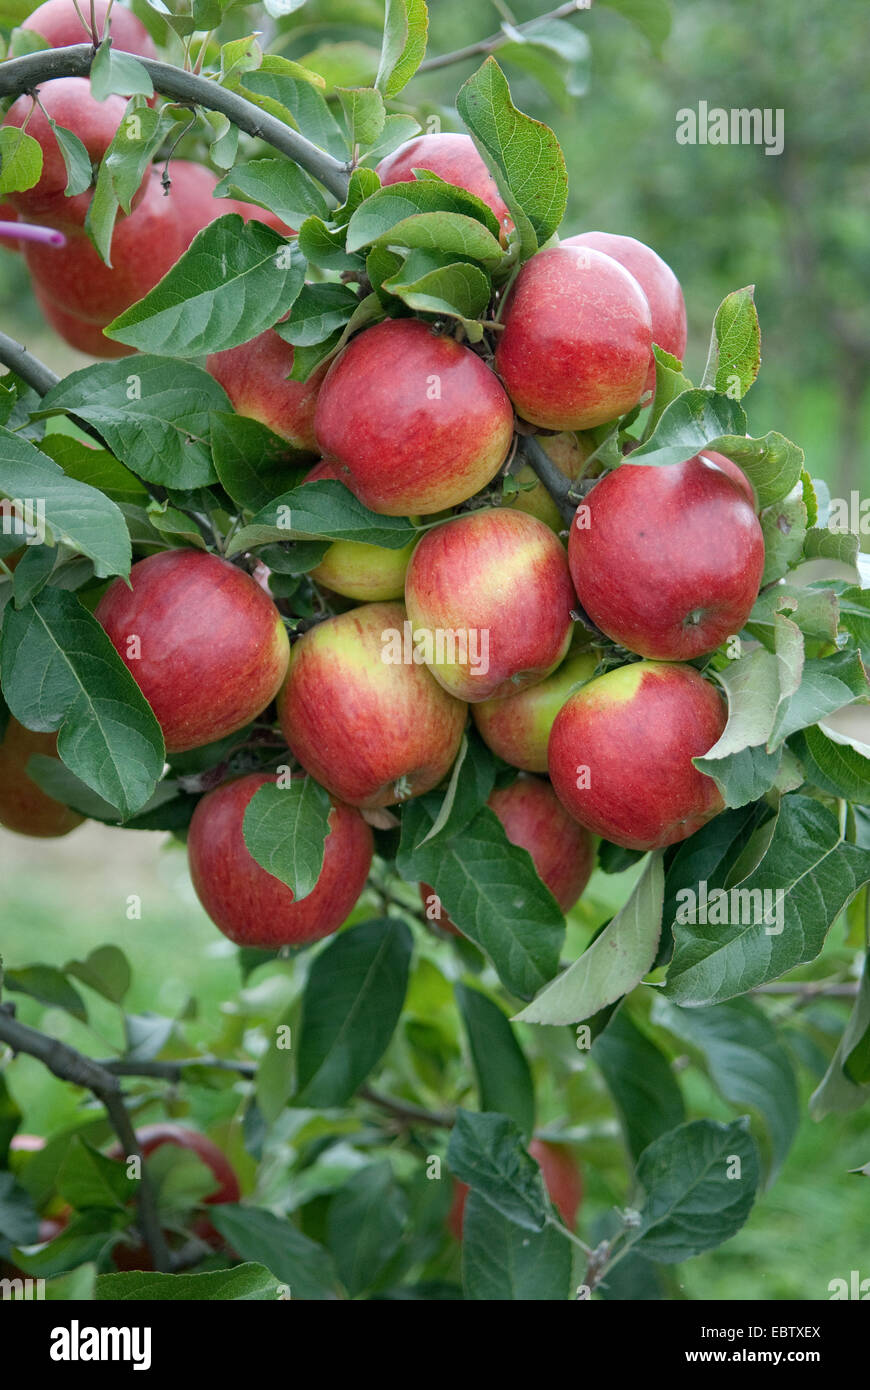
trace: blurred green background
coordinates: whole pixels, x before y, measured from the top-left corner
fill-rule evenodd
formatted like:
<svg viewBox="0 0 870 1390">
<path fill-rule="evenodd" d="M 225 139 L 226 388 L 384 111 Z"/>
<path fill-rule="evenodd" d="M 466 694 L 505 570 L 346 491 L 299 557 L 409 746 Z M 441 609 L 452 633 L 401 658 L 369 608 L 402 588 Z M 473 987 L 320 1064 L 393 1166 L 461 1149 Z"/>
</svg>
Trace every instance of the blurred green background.
<svg viewBox="0 0 870 1390">
<path fill-rule="evenodd" d="M 870 423 L 870 317 L 865 310 L 870 269 L 866 200 L 870 191 L 870 127 L 866 119 L 866 0 L 823 6 L 810 0 L 676 0 L 673 30 L 659 59 L 644 38 L 613 9 L 597 6 L 574 22 L 589 39 L 588 52 L 577 51 L 571 103 L 556 104 L 538 80 L 515 64 L 508 67 L 515 103 L 553 125 L 563 145 L 571 178 L 567 231 L 601 229 L 631 234 L 649 243 L 674 267 L 685 288 L 690 324 L 688 371 L 697 379 L 703 369 L 713 311 L 728 290 L 754 283 L 763 336 L 764 366 L 747 404 L 753 434 L 777 428 L 805 448 L 810 473 L 827 481 L 834 496 L 870 491 L 865 437 Z M 135 966 L 130 1008 L 180 1014 L 190 994 L 199 999 L 199 1020 L 191 1030 L 205 1042 L 216 1036 L 240 984 L 233 949 L 209 924 L 194 898 L 179 847 L 165 851 L 162 835 L 128 833 L 90 825 L 54 845 L 24 841 L 0 831 L 2 953 L 12 968 L 36 960 L 58 965 L 110 940 L 122 947 Z M 846 1172 L 870 1160 L 870 1127 L 861 1113 L 813 1124 L 806 1118 L 782 1174 L 734 1241 L 680 1269 L 673 1292 L 678 1298 L 826 1299 L 828 1281 L 857 1269 L 867 1278 L 867 1182 Z M 780 156 L 767 156 L 762 146 L 680 146 L 675 139 L 677 110 L 707 105 L 783 109 L 786 146 Z M 85 362 L 42 325 L 20 257 L 0 250 L 0 325 L 62 374 Z M 508 10 L 502 3 L 433 0 L 430 54 L 451 51 L 493 33 Z M 46 1133 L 74 1115 L 76 1099 L 26 1057 L 16 1064 L 12 1087 L 32 1130 Z M 418 78 L 402 99 L 449 120 L 449 102 L 475 61 Z M 312 3 L 273 46 L 296 57 L 316 46 L 318 18 L 344 6 Z M 601 922 L 625 887 L 597 873 L 587 897 L 587 914 Z M 22 1013 L 72 1041 L 83 1041 L 74 1020 L 24 1001 Z M 345 23 L 341 36 L 373 41 L 363 21 L 379 5 L 359 0 L 359 24 Z M 512 0 L 509 15 L 521 22 L 544 13 L 546 1 Z M 589 1213 L 606 1210 L 609 1193 L 588 1170 Z M 686 1090 L 704 1113 L 718 1114 L 701 1082 L 689 1075 Z M 126 919 L 129 894 L 142 896 L 142 920 Z M 827 1014 L 842 1025 L 846 1006 L 831 1003 Z M 250 8 L 250 27 L 264 28 L 262 11 Z"/>
</svg>

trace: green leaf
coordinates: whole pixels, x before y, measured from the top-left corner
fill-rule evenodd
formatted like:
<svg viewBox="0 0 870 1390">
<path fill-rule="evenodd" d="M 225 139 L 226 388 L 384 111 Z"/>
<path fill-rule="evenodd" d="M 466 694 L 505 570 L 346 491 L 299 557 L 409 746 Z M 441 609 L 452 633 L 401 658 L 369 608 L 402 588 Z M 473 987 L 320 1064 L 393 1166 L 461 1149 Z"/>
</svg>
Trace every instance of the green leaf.
<svg viewBox="0 0 870 1390">
<path fill-rule="evenodd" d="M 399 271 L 383 283 L 383 287 L 418 313 L 430 313 L 457 318 L 469 327 L 470 322 L 483 314 L 490 300 L 492 289 L 489 278 L 480 267 L 464 262 L 450 262 L 430 251 L 414 250 L 409 253 Z M 469 335 L 472 341 L 479 341 L 483 331 Z"/>
<path fill-rule="evenodd" d="M 283 1284 L 288 1287 L 290 1299 L 315 1300 L 330 1300 L 336 1297 L 337 1276 L 329 1253 L 315 1241 L 304 1235 L 291 1221 L 268 1210 L 248 1206 L 222 1204 L 210 1210 L 210 1219 L 229 1245 L 242 1259 L 265 1267 Z"/>
<path fill-rule="evenodd" d="M 760 594 L 746 623 L 746 631 L 772 649 L 774 645 L 775 616 L 779 611 L 787 611 L 791 620 L 807 638 L 832 644 L 837 641 L 838 617 L 838 602 L 836 593 L 831 588 L 813 589 L 793 584 L 780 584 Z"/>
<path fill-rule="evenodd" d="M 760 508 L 764 508 L 786 496 L 800 480 L 804 458 L 803 451 L 775 431 L 756 439 L 746 437 L 746 417 L 739 403 L 726 396 L 699 389 L 693 389 L 680 394 L 667 406 L 650 438 L 626 457 L 622 466 L 635 464 L 661 466 L 682 461 L 708 448 L 722 453 L 740 466 L 753 484 Z"/>
<path fill-rule="evenodd" d="M 91 93 L 97 101 L 104 102 L 112 93 L 127 96 L 140 95 L 151 98 L 154 94 L 154 88 L 148 72 L 135 56 L 126 52 L 113 50 L 111 38 L 106 38 L 97 49 L 90 70 Z"/>
<path fill-rule="evenodd" d="M 27 191 L 38 182 L 42 172 L 43 159 L 41 146 L 35 139 L 16 127 L 3 125 L 0 129 L 0 194 Z"/>
<path fill-rule="evenodd" d="M 655 394 L 644 438 L 649 438 L 667 406 L 680 395 L 692 389 L 692 383 L 682 371 L 682 365 L 678 359 L 655 344 L 653 350 L 655 360 L 656 376 Z"/>
<path fill-rule="evenodd" d="M 77 1209 L 95 1208 L 123 1210 L 136 1191 L 136 1183 L 127 1177 L 125 1165 L 103 1155 L 77 1135 L 73 1140 L 67 1151 L 57 1177 L 57 1193 Z"/>
<path fill-rule="evenodd" d="M 591 1057 L 600 1067 L 608 1088 L 619 1110 L 629 1151 L 635 1161 L 651 1141 L 684 1122 L 685 1110 L 682 1094 L 668 1060 L 659 1048 L 637 1025 L 624 1009 L 619 1009 L 593 1043 Z"/>
<path fill-rule="evenodd" d="M 490 56 L 476 73 L 465 82 L 457 97 L 457 108 L 474 141 L 493 173 L 519 233 L 523 255 L 530 255 L 550 238 L 560 225 L 566 208 L 568 183 L 564 158 L 558 140 L 550 128 L 519 111 L 513 104 L 508 83 L 496 60 Z"/>
<path fill-rule="evenodd" d="M 58 557 L 57 549 L 45 544 L 27 547 L 14 572 L 13 579 L 13 593 L 15 605 L 19 609 L 27 605 L 38 592 L 45 586 L 52 574 Z"/>
<path fill-rule="evenodd" d="M 807 531 L 804 548 L 804 555 L 807 560 L 819 558 L 833 560 L 838 565 L 846 566 L 853 571 L 855 584 L 861 582 L 856 566 L 859 549 L 859 538 L 854 533 L 827 529 L 823 527 L 812 527 Z"/>
<path fill-rule="evenodd" d="M 824 1077 L 810 1098 L 809 1107 L 813 1119 L 818 1121 L 833 1113 L 846 1113 L 865 1105 L 870 1095 L 870 1069 L 868 1065 L 868 1047 L 870 1043 L 870 957 L 866 957 L 858 992 L 848 1022 Z"/>
<path fill-rule="evenodd" d="M 38 500 L 43 508 L 47 543 L 64 544 L 90 558 L 99 577 L 128 573 L 131 562 L 130 541 L 123 515 L 116 504 L 95 488 L 66 476 L 61 467 L 24 438 L 0 427 L 0 494 L 8 498 Z M 24 519 L 32 524 L 39 520 L 38 515 L 28 516 Z"/>
<path fill-rule="evenodd" d="M 854 648 L 847 648 L 823 659 L 811 659 L 804 662 L 799 687 L 780 704 L 768 744 L 769 749 L 775 749 L 793 733 L 816 723 L 823 718 L 858 699 L 863 699 L 870 695 L 870 685 L 859 654 Z"/>
<path fill-rule="evenodd" d="M 383 98 L 380 91 L 369 88 L 357 88 L 337 87 L 336 92 L 341 105 L 348 133 L 348 142 L 351 149 L 364 148 L 371 146 L 377 141 L 383 130 L 386 114 Z"/>
<path fill-rule="evenodd" d="M 683 899 L 674 932 L 675 948 L 664 993 L 676 1003 L 694 1007 L 721 1002 L 781 976 L 785 971 L 814 959 L 821 950 L 827 931 L 865 882 L 870 881 L 870 851 L 843 842 L 835 815 L 817 800 L 794 794 L 783 797 L 768 848 L 755 868 L 721 897 L 704 902 L 698 893 Z"/>
<path fill-rule="evenodd" d="M 780 776 L 783 760 L 783 748 L 779 748 L 773 753 L 768 753 L 763 746 L 743 748 L 719 758 L 698 758 L 693 760 L 700 771 L 713 778 L 728 808 L 742 807 L 762 797 L 776 784 Z M 798 775 L 796 786 L 801 780 Z"/>
<path fill-rule="evenodd" d="M 27 727 L 45 731 L 58 730 L 58 755 L 79 778 L 127 817 L 140 810 L 149 799 L 163 770 L 164 752 L 161 730 L 146 700 L 98 622 L 72 594 L 47 587 L 23 611 L 6 610 L 0 644 L 0 667 L 3 673 L 3 692 L 15 717 Z"/>
<path fill-rule="evenodd" d="M 313 73 L 277 55 L 266 55 L 259 69 L 245 77 L 241 93 L 281 119 L 294 126 L 316 145 L 339 159 L 345 158 L 347 153 L 344 135 L 318 85 L 320 79 Z"/>
<path fill-rule="evenodd" d="M 222 487 L 241 508 L 255 510 L 264 507 L 277 495 L 285 491 L 288 480 L 293 478 L 293 460 L 297 457 L 300 464 L 311 461 L 303 453 L 294 451 L 287 443 L 258 421 L 235 413 L 217 411 L 211 413 L 209 426 L 215 470 Z"/>
<path fill-rule="evenodd" d="M 870 669 L 870 589 L 861 589 L 857 587 L 848 587 L 841 592 L 837 603 L 842 628 L 854 637 L 861 650 L 865 665 Z"/>
<path fill-rule="evenodd" d="M 249 341 L 289 311 L 302 287 L 305 266 L 294 247 L 271 228 L 258 221 L 244 222 L 237 213 L 216 219 L 197 234 L 190 247 L 151 292 L 116 318 L 105 330 L 107 336 L 146 352 L 163 352 L 179 358 L 221 351 Z"/>
<path fill-rule="evenodd" d="M 46 435 L 40 442 L 40 450 L 60 465 L 66 475 L 101 491 L 118 503 L 127 502 L 147 503 L 149 494 L 144 484 L 108 451 L 87 445 L 67 434 L 56 433 Z"/>
<path fill-rule="evenodd" d="M 527 1138 L 531 1136 L 535 1119 L 535 1101 L 534 1086 L 529 1065 L 508 1020 L 499 1006 L 478 990 L 456 983 L 454 990 L 468 1040 L 476 1081 L 481 1111 L 499 1112 L 512 1118 Z"/>
<path fill-rule="evenodd" d="M 548 889 L 543 885 L 527 852 L 510 843 L 498 818 L 485 806 L 450 840 L 425 841 L 438 813 L 438 797 L 432 795 L 409 802 L 404 808 L 397 870 L 406 881 L 431 884 L 454 924 L 489 956 L 506 988 L 521 998 L 528 998 L 555 974 L 564 931 L 564 917 Z"/>
<path fill-rule="evenodd" d="M 416 529 L 408 519 L 382 516 L 369 510 L 338 480 L 329 479 L 304 484 L 277 498 L 253 517 L 248 525 L 235 535 L 227 550 L 228 557 L 265 542 L 320 538 L 354 540 L 391 549 L 401 549 L 412 540 Z"/>
<path fill-rule="evenodd" d="M 775 1028 L 763 1012 L 749 998 L 739 998 L 708 1008 L 681 1009 L 656 996 L 653 1006 L 653 1020 L 702 1056 L 717 1089 L 731 1105 L 757 1111 L 763 1119 L 771 1143 L 774 1173 L 786 1159 L 800 1121 L 800 1106 L 796 1077 L 789 1054 L 779 1041 Z"/>
<path fill-rule="evenodd" d="M 870 760 L 848 744 L 839 743 L 828 737 L 821 727 L 816 726 L 806 729 L 791 740 L 791 745 L 803 765 L 807 780 L 830 795 L 864 805 L 870 804 Z"/>
<path fill-rule="evenodd" d="M 762 589 L 783 577 L 802 557 L 807 525 L 807 511 L 803 498 L 790 496 L 763 511 L 760 517 L 765 546 L 765 562 L 761 583 Z"/>
<path fill-rule="evenodd" d="M 121 1004 L 132 983 L 131 968 L 124 954 L 117 946 L 107 945 L 93 949 L 84 961 L 74 960 L 67 962 L 64 968 L 66 973 L 75 977 L 113 1003 Z"/>
<path fill-rule="evenodd" d="M 476 1192 L 470 1192 L 464 1208 L 462 1250 L 463 1287 L 468 1300 L 566 1301 L 570 1295 L 572 1264 L 570 1244 L 553 1225 L 533 1233 L 505 1217 Z"/>
<path fill-rule="evenodd" d="M 313 890 L 322 871 L 326 836 L 329 832 L 330 799 L 327 792 L 311 777 L 292 780 L 286 788 L 272 782 L 261 786 L 248 803 L 243 820 L 243 834 L 246 847 L 258 864 L 292 890 L 296 902 L 304 899 Z"/>
<path fill-rule="evenodd" d="M 118 203 L 126 215 L 130 213 L 134 196 L 138 192 L 154 158 L 174 123 L 172 116 L 164 109 L 156 109 L 131 103 L 101 163 L 97 178 L 98 191 L 102 180 L 107 180 Z"/>
<path fill-rule="evenodd" d="M 474 1113 L 458 1108 L 447 1151 L 447 1163 L 451 1173 L 469 1186 L 505 1217 L 527 1231 L 541 1231 L 551 1218 L 549 1199 L 545 1193 L 540 1167 L 524 1148 L 522 1134 L 514 1121 L 501 1114 Z"/>
<path fill-rule="evenodd" d="M 477 261 L 490 270 L 500 265 L 504 258 L 504 252 L 493 233 L 476 218 L 461 212 L 437 210 L 420 212 L 400 220 L 379 236 L 374 244 L 392 248 L 399 247 L 432 251 L 448 258 L 454 255 Z"/>
<path fill-rule="evenodd" d="M 49 391 L 41 404 L 46 413 L 64 412 L 97 428 L 111 450 L 133 471 L 145 480 L 180 490 L 206 486 L 215 481 L 208 436 L 210 412 L 231 409 L 225 392 L 208 372 L 192 364 L 165 357 L 145 355 L 132 359 L 98 363 L 72 373 Z"/>
<path fill-rule="evenodd" d="M 216 187 L 215 194 L 219 197 L 236 197 L 266 207 L 290 227 L 298 227 L 309 216 L 327 217 L 329 209 L 321 190 L 305 172 L 285 158 L 262 158 L 232 167 Z"/>
<path fill-rule="evenodd" d="M 65 190 L 66 196 L 73 196 L 83 193 L 90 187 L 93 175 L 90 155 L 80 138 L 73 132 L 61 126 L 52 119 L 50 124 L 64 160 L 68 177 L 68 181 Z"/>
<path fill-rule="evenodd" d="M 671 30 L 671 7 L 668 0 L 600 0 L 601 4 L 620 13 L 636 27 L 647 38 L 653 51 L 657 56 L 661 54 L 662 47 Z"/>
<path fill-rule="evenodd" d="M 290 319 L 276 326 L 276 330 L 284 340 L 295 346 L 313 346 L 329 338 L 336 329 L 343 329 L 360 303 L 355 291 L 349 285 L 328 282 L 304 285 L 294 305 Z"/>
<path fill-rule="evenodd" d="M 154 500 L 148 505 L 147 514 L 151 525 L 163 536 L 169 537 L 172 544 L 182 542 L 188 546 L 203 549 L 207 548 L 202 530 L 187 514 L 169 506 L 168 502 Z"/>
<path fill-rule="evenodd" d="M 432 247 L 432 237 L 436 227 L 431 220 L 435 214 L 441 214 L 439 225 L 448 239 L 444 251 L 451 251 L 465 240 L 470 246 L 484 248 L 488 257 L 494 255 L 491 243 L 497 244 L 498 224 L 490 208 L 475 195 L 439 180 L 414 180 L 388 185 L 373 192 L 352 212 L 347 228 L 346 251 L 352 253 L 374 243 L 384 246 L 393 246 L 393 232 L 396 231 L 396 246 L 406 246 L 409 236 L 411 248 L 420 240 L 423 249 L 440 250 L 438 246 Z M 482 239 L 474 229 L 477 225 L 491 240 Z"/>
<path fill-rule="evenodd" d="M 40 1251 L 23 1258 L 20 1252 L 16 1252 L 16 1263 L 33 1276 L 48 1278 L 76 1269 L 83 1264 L 103 1258 L 115 1239 L 114 1233 L 119 1229 L 122 1217 L 105 1209 L 92 1209 L 80 1215 L 74 1214 L 65 1229 Z"/>
<path fill-rule="evenodd" d="M 403 1237 L 408 1219 L 408 1206 L 406 1196 L 395 1180 L 388 1160 L 367 1165 L 349 1178 L 331 1200 L 327 1216 L 327 1239 L 343 1283 L 351 1296 L 355 1297 L 377 1284 L 378 1279 L 398 1249 Z"/>
<path fill-rule="evenodd" d="M 38 1238 L 39 1218 L 26 1190 L 17 1182 L 14 1175 L 7 1171 L 0 1171 L 0 1236 L 11 1244 L 28 1245 L 36 1242 Z M 3 1298 L 7 1296 L 4 1289 Z"/>
<path fill-rule="evenodd" d="M 754 299 L 754 285 L 730 293 L 716 311 L 707 362 L 701 387 L 711 388 L 734 399 L 742 399 L 757 377 L 761 359 L 760 329 Z"/>
<path fill-rule="evenodd" d="M 760 1180 L 758 1151 L 743 1119 L 726 1125 L 704 1119 L 685 1124 L 655 1140 L 642 1154 L 637 1167 L 636 1179 L 646 1192 L 646 1200 L 641 1210 L 641 1223 L 633 1240 L 624 1248 L 663 1263 L 676 1263 L 718 1246 L 736 1234 L 749 1215 Z"/>
<path fill-rule="evenodd" d="M 425 0 L 387 0 L 383 43 L 375 86 L 387 98 L 396 96 L 411 79 L 425 56 L 428 25 L 428 12 Z"/>
<path fill-rule="evenodd" d="M 47 1007 L 61 1009 L 83 1022 L 87 1021 L 87 1009 L 81 996 L 62 971 L 47 965 L 36 964 L 17 970 L 5 970 L 3 982 L 6 989 L 27 994 Z"/>
<path fill-rule="evenodd" d="M 309 216 L 300 226 L 297 237 L 297 247 L 307 262 L 321 269 L 340 272 L 349 271 L 359 272 L 365 267 L 362 258 L 348 253 L 345 247 L 345 228 L 331 229 L 319 216 Z"/>
<path fill-rule="evenodd" d="M 518 1021 L 553 1025 L 573 1023 L 589 1018 L 633 989 L 653 966 L 661 933 L 664 880 L 661 852 L 651 856 L 628 901 L 579 958 L 551 983 L 515 1017 Z"/>
<path fill-rule="evenodd" d="M 280 1293 L 280 1285 L 273 1275 L 261 1264 L 247 1263 L 227 1269 L 194 1274 L 131 1273 L 101 1275 L 97 1277 L 94 1296 L 96 1301 L 275 1301 Z M 219 1217 L 222 1208 L 214 1214 Z"/>
<path fill-rule="evenodd" d="M 495 763 L 492 755 L 473 727 L 464 734 L 449 782 L 435 820 L 420 844 L 430 844 L 437 839 L 449 840 L 463 829 L 485 803 L 493 788 L 495 777 Z"/>
<path fill-rule="evenodd" d="M 312 964 L 303 999 L 301 1029 L 297 1060 L 298 1093 L 295 1104 L 318 1108 L 344 1105 L 380 1059 L 389 1042 L 399 1018 L 406 993 L 412 945 L 411 933 L 402 921 L 394 918 L 371 921 L 348 929 L 330 942 Z"/>
</svg>

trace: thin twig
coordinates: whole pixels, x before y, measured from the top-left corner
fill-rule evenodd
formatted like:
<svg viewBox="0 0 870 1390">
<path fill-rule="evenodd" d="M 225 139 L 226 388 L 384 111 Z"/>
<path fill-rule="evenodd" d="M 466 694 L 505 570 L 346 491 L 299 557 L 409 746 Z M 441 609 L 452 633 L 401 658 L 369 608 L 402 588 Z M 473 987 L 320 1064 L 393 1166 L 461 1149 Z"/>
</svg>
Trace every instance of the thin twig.
<svg viewBox="0 0 870 1390">
<path fill-rule="evenodd" d="M 436 70 L 480 56 L 487 56 L 505 44 L 514 41 L 512 33 L 503 29 L 496 34 L 452 52 L 424 60 L 417 69 L 419 73 Z M 514 32 L 522 34 L 527 32 L 545 21 L 566 18 L 590 8 L 591 0 L 571 0 L 557 8 L 532 20 L 513 26 Z"/>
<path fill-rule="evenodd" d="M 181 70 L 173 65 L 139 56 L 138 61 L 150 76 L 155 90 L 181 104 L 196 105 L 222 113 L 241 130 L 270 144 L 314 177 L 335 196 L 344 200 L 349 183 L 349 166 L 319 148 L 295 130 L 249 101 L 208 78 Z M 0 97 L 32 91 L 41 83 L 61 77 L 88 77 L 94 57 L 92 45 L 82 44 L 50 50 L 44 50 L 7 61 L 0 66 Z"/>
<path fill-rule="evenodd" d="M 452 1128 L 455 1122 L 455 1116 L 448 1112 L 434 1112 L 380 1093 L 368 1086 L 363 1086 L 358 1090 L 358 1095 L 397 1119 L 407 1124 L 421 1124 L 437 1128 Z"/>
<path fill-rule="evenodd" d="M 801 996 L 806 1000 L 819 996 L 852 998 L 857 995 L 859 987 L 858 982 L 843 982 L 809 981 L 807 982 L 778 982 L 761 985 L 751 989 L 749 993 L 787 996 L 794 995 Z"/>
<path fill-rule="evenodd" d="M 533 435 L 521 435 L 516 448 L 527 464 L 529 464 L 557 506 L 566 524 L 570 525 L 576 510 L 576 505 L 569 499 L 572 483 L 551 460 Z"/>
<path fill-rule="evenodd" d="M 182 1078 L 184 1071 L 194 1067 L 207 1068 L 236 1073 L 244 1077 L 254 1077 L 257 1070 L 257 1063 L 250 1061 L 238 1061 L 207 1056 L 189 1058 L 169 1061 L 149 1060 L 136 1062 L 126 1059 L 104 1059 L 95 1064 L 114 1076 L 135 1077 L 152 1077 L 178 1083 Z"/>
<path fill-rule="evenodd" d="M 143 1158 L 118 1080 L 107 1069 L 66 1044 L 16 1020 L 11 1005 L 0 1005 L 0 1040 L 6 1043 L 15 1054 L 24 1053 L 37 1059 L 60 1080 L 89 1090 L 103 1105 L 125 1155 Z M 171 1258 L 159 1221 L 156 1194 L 143 1162 L 137 1196 L 137 1204 L 142 1235 L 152 1255 L 155 1270 L 170 1270 Z"/>
<path fill-rule="evenodd" d="M 45 395 L 60 379 L 53 371 L 31 354 L 18 342 L 0 331 L 0 362 L 7 366 L 41 396 Z"/>
</svg>

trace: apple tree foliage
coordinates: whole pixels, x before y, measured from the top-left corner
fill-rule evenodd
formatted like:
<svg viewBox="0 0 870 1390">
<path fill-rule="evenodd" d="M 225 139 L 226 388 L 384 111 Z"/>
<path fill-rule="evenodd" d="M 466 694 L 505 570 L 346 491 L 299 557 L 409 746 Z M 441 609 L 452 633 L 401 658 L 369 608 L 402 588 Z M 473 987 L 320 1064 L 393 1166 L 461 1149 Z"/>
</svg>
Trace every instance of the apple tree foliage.
<svg viewBox="0 0 870 1390">
<path fill-rule="evenodd" d="M 767 548 L 763 586 L 743 634 L 701 663 L 728 695 L 728 727 L 699 765 L 718 782 L 727 809 L 688 840 L 646 857 L 602 843 L 598 859 L 616 908 L 582 902 L 569 921 L 484 802 L 509 771 L 471 731 L 444 786 L 379 817 L 372 883 L 341 933 L 295 956 L 239 950 L 240 989 L 232 1017 L 215 1024 L 211 1054 L 190 1058 L 184 1019 L 126 1012 L 131 970 L 116 945 L 55 965 L 4 960 L 3 1009 L 23 997 L 86 1023 L 96 996 L 122 1010 L 125 1042 L 115 1059 L 131 1114 L 164 1098 L 170 1083 L 198 1112 L 234 1124 L 231 1150 L 251 1196 L 210 1211 L 225 1251 L 202 1251 L 177 1273 L 111 1274 L 110 1248 L 137 1218 L 129 1181 L 99 1152 L 112 1133 L 107 1115 L 88 1108 L 25 1164 L 9 1168 L 9 1142 L 23 1120 L 0 1074 L 0 1253 L 70 1296 L 270 1298 L 285 1284 L 296 1298 L 557 1299 L 666 1294 L 672 1266 L 731 1238 L 784 1161 L 799 1121 L 799 1074 L 816 1072 L 815 1118 L 870 1100 L 870 1002 L 866 969 L 870 868 L 870 749 L 829 720 L 840 708 L 868 698 L 870 592 L 860 584 L 857 537 L 826 527 L 826 499 L 799 447 L 777 431 L 754 437 L 743 405 L 760 365 L 760 335 L 751 288 L 741 288 L 718 308 L 703 380 L 691 383 L 679 362 L 658 349 L 654 404 L 598 430 L 598 456 L 605 468 L 671 464 L 710 447 L 737 461 L 756 490 Z M 273 327 L 295 348 L 293 376 L 302 381 L 368 324 L 411 313 L 491 348 L 498 297 L 523 263 L 560 231 L 568 177 L 554 133 L 514 107 L 505 71 L 515 66 L 570 97 L 587 44 L 580 28 L 561 17 L 507 31 L 456 96 L 456 110 L 493 174 L 515 225 L 505 244 L 486 204 L 433 176 L 382 189 L 374 166 L 419 129 L 409 85 L 426 53 L 424 0 L 388 0 L 383 38 L 374 37 L 381 6 L 265 2 L 280 54 L 245 32 L 250 12 L 217 0 L 139 11 L 170 56 L 229 16 L 241 37 L 207 41 L 200 97 L 189 106 L 147 104 L 152 82 L 138 59 L 99 48 L 90 75 L 96 95 L 123 94 L 141 119 L 142 141 L 115 141 L 99 167 L 88 232 L 105 256 L 115 219 L 158 151 L 195 138 L 223 174 L 219 192 L 268 208 L 299 232 L 293 239 L 231 213 L 203 229 L 171 272 L 107 330 L 140 355 L 81 368 L 41 393 L 15 372 L 0 379 L 0 496 L 45 499 L 46 538 L 0 578 L 2 709 L 30 728 L 59 731 L 59 760 L 34 756 L 29 774 L 50 795 L 103 824 L 183 836 L 199 796 L 227 775 L 275 765 L 276 753 L 252 731 L 168 760 L 151 709 L 91 614 L 107 583 L 144 555 L 179 545 L 206 548 L 247 566 L 262 560 L 290 632 L 328 608 L 308 576 L 335 538 L 402 548 L 419 525 L 369 511 L 337 481 L 301 484 L 310 460 L 293 461 L 266 428 L 237 414 L 201 361 Z M 244 827 L 250 854 L 301 897 L 322 866 L 326 803 L 313 785 L 257 794 Z M 572 1146 L 602 1216 L 581 1216 L 582 1243 L 561 1223 L 526 1147 L 533 1133 Z M 783 929 L 679 922 L 680 894 L 707 885 L 778 893 Z M 148 1162 L 163 1227 L 185 1231 L 210 1179 L 194 1154 L 162 1150 Z M 776 980 L 823 990 L 830 975 L 858 986 L 838 1038 L 764 990 Z M 208 102 L 208 87 L 238 96 L 330 158 L 298 161 L 247 134 Z M 658 47 L 668 31 L 666 4 L 612 2 Z M 681 1055 L 718 1096 L 717 1119 L 698 1112 L 672 1063 Z M 33 186 L 40 156 L 25 140 L 2 169 L 5 188 Z M 430 883 L 464 936 L 447 939 L 421 912 L 417 883 Z M 470 1186 L 461 1251 L 445 1227 L 454 1178 Z M 54 1202 L 73 1209 L 65 1229 L 40 1245 L 38 1213 Z M 497 505 L 517 484 L 504 475 L 479 500 Z M 38 38 L 15 31 L 9 58 L 40 49 Z M 70 192 L 81 189 L 80 151 L 69 141 Z M 627 658 L 604 645 L 602 670 Z M 0 536 L 0 560 L 21 543 Z M 283 1028 L 293 1046 L 270 1045 Z"/>
</svg>

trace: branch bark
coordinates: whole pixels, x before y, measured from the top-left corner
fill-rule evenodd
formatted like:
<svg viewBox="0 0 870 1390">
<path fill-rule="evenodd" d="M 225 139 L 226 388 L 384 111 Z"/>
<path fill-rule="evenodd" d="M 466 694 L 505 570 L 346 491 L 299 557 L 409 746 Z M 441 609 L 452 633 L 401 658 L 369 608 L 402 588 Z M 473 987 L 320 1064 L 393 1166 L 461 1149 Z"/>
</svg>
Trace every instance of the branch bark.
<svg viewBox="0 0 870 1390">
<path fill-rule="evenodd" d="M 563 518 L 569 527 L 576 511 L 577 504 L 572 495 L 572 483 L 551 460 L 533 435 L 519 435 L 517 449 L 524 461 L 529 464 L 558 507 Z"/>
<path fill-rule="evenodd" d="M 103 1104 L 125 1155 L 143 1158 L 118 1080 L 100 1064 L 62 1042 L 18 1021 L 14 1016 L 11 1005 L 1 1005 L 0 1010 L 0 1041 L 5 1042 L 15 1054 L 24 1053 L 37 1059 L 60 1080 L 89 1090 Z M 160 1226 L 155 1193 L 143 1161 L 137 1197 L 137 1203 L 141 1233 L 151 1253 L 156 1271 L 169 1271 L 172 1267 L 170 1254 Z"/>
<path fill-rule="evenodd" d="M 146 69 L 157 91 L 181 104 L 202 106 L 226 115 L 231 122 L 246 133 L 264 140 L 308 172 L 343 202 L 349 183 L 350 168 L 253 103 L 223 87 L 214 80 L 187 72 L 165 62 L 139 57 L 137 61 Z M 30 92 L 44 82 L 61 77 L 89 75 L 95 52 L 90 43 L 42 51 L 8 60 L 0 66 L 0 97 Z"/>
<path fill-rule="evenodd" d="M 0 361 L 11 369 L 39 395 L 44 396 L 60 379 L 51 369 L 31 354 L 18 342 L 0 331 Z"/>
<path fill-rule="evenodd" d="M 503 45 L 513 41 L 512 33 L 503 30 L 489 37 L 452 52 L 424 60 L 418 68 L 417 72 L 433 71 L 480 56 L 486 57 Z M 567 18 L 590 8 L 592 0 L 569 0 L 569 2 L 532 20 L 513 26 L 514 31 L 522 34 L 545 21 Z"/>
</svg>

